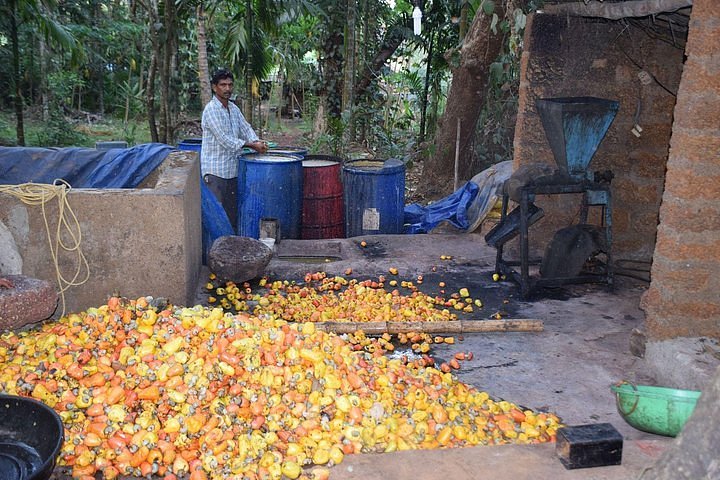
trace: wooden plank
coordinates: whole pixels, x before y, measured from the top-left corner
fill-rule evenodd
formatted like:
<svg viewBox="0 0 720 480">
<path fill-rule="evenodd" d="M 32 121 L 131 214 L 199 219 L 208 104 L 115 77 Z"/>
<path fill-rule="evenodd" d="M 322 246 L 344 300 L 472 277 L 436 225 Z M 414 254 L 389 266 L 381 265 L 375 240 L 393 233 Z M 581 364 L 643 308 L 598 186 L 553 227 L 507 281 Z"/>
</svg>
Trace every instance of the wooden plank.
<svg viewBox="0 0 720 480">
<path fill-rule="evenodd" d="M 416 332 L 419 333 L 434 333 L 443 334 L 462 333 L 462 327 L 461 322 L 457 321 L 420 322 L 396 322 L 387 322 L 387 332 L 391 334 L 406 333 Z"/>
<path fill-rule="evenodd" d="M 491 319 L 489 320 L 461 320 L 462 329 L 462 333 L 478 333 L 501 332 L 539 332 L 544 330 L 544 324 L 541 320 L 531 319 Z"/>
<path fill-rule="evenodd" d="M 362 329 L 366 334 L 373 335 L 378 335 L 387 332 L 387 322 L 322 322 L 322 329 L 319 323 L 317 327 L 324 331 L 339 334 L 352 333 Z"/>
<path fill-rule="evenodd" d="M 541 320 L 531 319 L 490 319 L 486 320 L 472 320 L 425 322 L 323 322 L 315 324 L 317 329 L 338 334 L 352 333 L 361 329 L 368 335 L 380 335 L 386 332 L 395 335 L 399 333 L 408 333 L 412 332 L 445 335 L 455 335 L 465 333 L 521 332 L 539 332 L 544 330 L 544 325 Z"/>
</svg>

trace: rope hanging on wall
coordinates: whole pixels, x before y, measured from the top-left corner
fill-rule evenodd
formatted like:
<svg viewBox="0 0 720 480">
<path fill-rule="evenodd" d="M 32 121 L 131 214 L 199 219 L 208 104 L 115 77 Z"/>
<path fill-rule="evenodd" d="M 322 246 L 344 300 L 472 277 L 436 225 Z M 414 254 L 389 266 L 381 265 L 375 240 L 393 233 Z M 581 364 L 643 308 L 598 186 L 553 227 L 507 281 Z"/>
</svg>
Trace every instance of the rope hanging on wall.
<svg viewBox="0 0 720 480">
<path fill-rule="evenodd" d="M 65 291 L 74 286 L 82 285 L 89 279 L 90 273 L 89 265 L 81 249 L 81 242 L 82 236 L 79 222 L 67 199 L 67 195 L 71 187 L 65 180 L 57 179 L 51 184 L 26 183 L 17 185 L 0 185 L 0 193 L 5 193 L 13 196 L 27 205 L 41 207 L 44 222 L 50 251 L 54 263 L 59 291 L 62 303 L 61 317 L 65 315 Z M 75 254 L 77 265 L 72 278 L 66 277 L 61 271 L 58 258 L 61 251 Z M 58 210 L 57 225 L 55 232 L 51 231 L 46 204 L 56 198 L 58 202 Z"/>
</svg>

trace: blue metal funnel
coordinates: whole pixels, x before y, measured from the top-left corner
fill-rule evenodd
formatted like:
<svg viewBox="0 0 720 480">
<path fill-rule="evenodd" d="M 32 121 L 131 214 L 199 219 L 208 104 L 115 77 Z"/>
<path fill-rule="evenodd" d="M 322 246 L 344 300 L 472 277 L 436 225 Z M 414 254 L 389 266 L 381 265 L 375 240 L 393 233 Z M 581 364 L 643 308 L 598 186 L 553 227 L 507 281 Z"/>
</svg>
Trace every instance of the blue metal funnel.
<svg viewBox="0 0 720 480">
<path fill-rule="evenodd" d="M 559 168 L 573 178 L 580 179 L 590 176 L 587 168 L 599 145 L 605 135 L 619 108 L 618 101 L 591 97 L 567 97 L 559 98 L 538 99 L 536 103 L 546 135 Z"/>
</svg>

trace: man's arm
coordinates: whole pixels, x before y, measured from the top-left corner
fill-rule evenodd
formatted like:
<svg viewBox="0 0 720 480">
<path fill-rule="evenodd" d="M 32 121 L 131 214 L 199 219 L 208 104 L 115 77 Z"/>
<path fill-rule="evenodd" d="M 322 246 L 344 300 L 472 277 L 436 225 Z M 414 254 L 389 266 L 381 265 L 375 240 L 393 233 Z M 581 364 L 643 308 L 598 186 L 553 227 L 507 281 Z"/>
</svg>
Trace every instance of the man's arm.
<svg viewBox="0 0 720 480">
<path fill-rule="evenodd" d="M 268 149 L 267 144 L 259 140 L 259 138 L 252 127 L 247 121 L 238 107 L 236 107 L 235 113 L 237 116 L 239 123 L 239 137 L 247 139 L 246 140 L 244 145 L 260 153 L 265 153 Z"/>
<path fill-rule="evenodd" d="M 9 279 L 1 277 L 0 278 L 0 287 L 5 288 L 12 288 L 14 287 L 13 283 Z"/>
</svg>

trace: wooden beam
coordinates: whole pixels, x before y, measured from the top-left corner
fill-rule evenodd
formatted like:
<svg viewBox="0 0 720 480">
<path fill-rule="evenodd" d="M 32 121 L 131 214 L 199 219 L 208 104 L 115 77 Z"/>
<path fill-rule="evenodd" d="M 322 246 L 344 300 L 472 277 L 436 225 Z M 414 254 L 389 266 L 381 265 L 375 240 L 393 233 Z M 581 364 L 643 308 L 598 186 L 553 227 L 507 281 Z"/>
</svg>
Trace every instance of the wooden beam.
<svg viewBox="0 0 720 480">
<path fill-rule="evenodd" d="M 694 0 L 632 0 L 613 3 L 591 0 L 587 2 L 576 2 L 546 5 L 540 11 L 550 14 L 604 18 L 612 20 L 617 20 L 630 17 L 641 17 L 665 13 L 673 12 L 683 8 L 692 7 Z"/>
<path fill-rule="evenodd" d="M 319 330 L 341 334 L 362 330 L 368 335 L 380 335 L 384 333 L 396 334 L 413 332 L 444 335 L 457 335 L 465 333 L 521 332 L 539 332 L 544 330 L 544 325 L 541 320 L 529 319 L 494 319 L 482 320 L 445 321 L 431 322 L 319 322 L 316 326 Z"/>
</svg>

